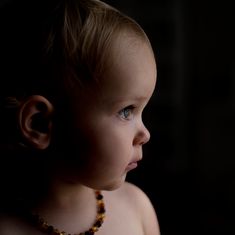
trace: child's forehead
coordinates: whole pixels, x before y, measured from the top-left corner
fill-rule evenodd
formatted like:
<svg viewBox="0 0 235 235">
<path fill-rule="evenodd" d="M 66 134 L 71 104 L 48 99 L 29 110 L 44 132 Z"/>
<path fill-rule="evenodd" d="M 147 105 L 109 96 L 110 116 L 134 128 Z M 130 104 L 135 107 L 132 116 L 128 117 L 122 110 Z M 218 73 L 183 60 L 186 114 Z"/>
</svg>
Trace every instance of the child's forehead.
<svg viewBox="0 0 235 235">
<path fill-rule="evenodd" d="M 128 94 L 132 95 L 132 93 L 137 97 L 147 96 L 144 94 L 139 94 L 141 90 L 146 88 L 143 86 L 150 87 L 145 81 L 151 81 L 151 87 L 155 87 L 156 71 L 156 66 L 155 61 L 152 50 L 148 43 L 148 41 L 132 33 L 125 32 L 120 34 L 113 40 L 105 59 L 104 60 L 102 73 L 96 78 L 92 79 L 91 83 L 81 89 L 78 93 L 80 98 L 90 99 L 97 99 L 94 97 L 100 97 L 104 96 L 108 99 L 115 97 L 115 100 L 122 100 L 123 94 L 127 95 Z"/>
<path fill-rule="evenodd" d="M 108 58 L 108 69 L 110 70 L 122 67 L 125 67 L 126 64 L 133 65 L 137 66 L 136 69 L 140 69 L 138 62 L 146 63 L 146 59 L 147 60 L 156 66 L 156 64 L 153 51 L 150 44 L 149 43 L 146 39 L 136 35 L 137 34 L 125 33 L 119 36 L 115 41 L 114 39 L 110 52 L 110 58 Z"/>
<path fill-rule="evenodd" d="M 118 54 L 118 52 L 122 49 L 128 49 L 128 51 L 126 50 L 121 52 L 128 53 L 126 52 L 130 53 L 131 49 L 133 51 L 134 49 L 134 52 L 136 48 L 140 47 L 144 44 L 148 44 L 148 40 L 146 36 L 146 38 L 142 35 L 136 34 L 138 33 L 131 31 L 133 30 L 122 29 L 124 30 L 119 31 L 113 39 L 111 44 L 111 48 L 113 51 L 113 52 Z"/>
<path fill-rule="evenodd" d="M 117 35 L 112 41 L 107 54 L 104 62 L 106 65 L 105 71 L 109 71 L 116 67 L 124 60 L 128 58 L 134 60 L 138 58 L 136 57 L 142 56 L 141 54 L 141 49 L 143 48 L 152 56 L 154 61 L 154 54 L 150 44 L 147 38 L 145 38 L 131 31 L 124 30 L 120 32 Z M 139 51 L 140 53 L 136 53 Z"/>
<path fill-rule="evenodd" d="M 115 97 L 121 101 L 124 95 L 133 96 L 137 98 L 146 96 L 142 90 L 145 90 L 147 94 L 155 86 L 156 76 L 156 65 L 154 57 L 151 49 L 146 42 L 142 41 L 135 41 L 129 39 L 118 42 L 113 49 L 107 68 L 101 76 L 99 80 L 95 85 L 94 88 L 101 92 L 104 96 L 111 97 Z"/>
</svg>

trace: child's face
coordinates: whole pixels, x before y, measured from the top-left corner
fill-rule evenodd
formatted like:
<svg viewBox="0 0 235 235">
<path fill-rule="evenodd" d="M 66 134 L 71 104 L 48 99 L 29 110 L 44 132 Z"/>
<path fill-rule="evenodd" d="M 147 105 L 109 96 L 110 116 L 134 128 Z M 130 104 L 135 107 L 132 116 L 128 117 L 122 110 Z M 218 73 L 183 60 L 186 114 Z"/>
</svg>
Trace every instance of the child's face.
<svg viewBox="0 0 235 235">
<path fill-rule="evenodd" d="M 154 90 L 156 81 L 156 66 L 153 54 L 147 43 L 131 39 L 126 38 L 123 40 L 117 40 L 113 48 L 112 55 L 112 62 L 102 77 L 98 84 L 91 87 L 84 92 L 74 95 L 74 104 L 75 135 L 80 136 L 77 139 L 81 140 L 81 134 L 83 144 L 77 142 L 79 152 L 82 148 L 84 162 L 83 168 L 75 170 L 79 175 L 80 182 L 94 188 L 107 189 L 114 189 L 120 186 L 125 179 L 127 172 L 135 167 L 137 162 L 142 159 L 142 145 L 149 141 L 150 136 L 149 132 L 144 125 L 142 121 L 142 113 Z"/>
</svg>

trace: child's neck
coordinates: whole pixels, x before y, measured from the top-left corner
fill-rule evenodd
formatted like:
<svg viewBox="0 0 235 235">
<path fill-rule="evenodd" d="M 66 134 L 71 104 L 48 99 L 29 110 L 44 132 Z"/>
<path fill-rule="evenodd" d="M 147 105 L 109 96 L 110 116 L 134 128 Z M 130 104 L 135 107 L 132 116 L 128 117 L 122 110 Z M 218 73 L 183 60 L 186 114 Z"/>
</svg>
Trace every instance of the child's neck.
<svg viewBox="0 0 235 235">
<path fill-rule="evenodd" d="M 57 228 L 68 232 L 69 233 L 83 231 L 87 230 L 93 224 L 96 217 L 96 200 L 94 192 L 92 189 L 80 184 L 71 184 L 64 182 L 54 182 L 47 196 L 38 206 L 35 210 L 36 214 L 37 213 L 50 224 Z"/>
<path fill-rule="evenodd" d="M 51 185 L 50 189 L 49 189 L 48 193 L 42 201 L 42 203 L 39 203 L 39 207 L 43 207 L 44 204 L 48 204 L 52 208 L 58 208 L 66 210 L 67 209 L 71 210 L 72 208 L 76 210 L 76 207 L 82 207 L 87 204 L 87 202 L 91 203 L 93 200 L 95 203 L 95 199 L 93 190 L 90 188 L 78 183 L 77 184 L 55 180 Z"/>
</svg>

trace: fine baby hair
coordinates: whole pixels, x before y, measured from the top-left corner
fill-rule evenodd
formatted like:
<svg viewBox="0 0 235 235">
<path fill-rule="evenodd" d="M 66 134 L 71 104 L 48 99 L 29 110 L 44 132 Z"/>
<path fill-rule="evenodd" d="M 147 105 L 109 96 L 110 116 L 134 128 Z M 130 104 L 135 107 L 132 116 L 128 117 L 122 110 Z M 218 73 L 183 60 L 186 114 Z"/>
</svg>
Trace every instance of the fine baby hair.
<svg viewBox="0 0 235 235">
<path fill-rule="evenodd" d="M 90 195 L 90 189 L 95 190 L 101 216 L 104 212 L 101 190 L 124 192 L 122 184 L 128 171 L 135 167 L 136 162 L 142 158 L 141 148 L 149 139 L 149 133 L 142 123 L 140 116 L 154 89 L 156 76 L 154 57 L 150 42 L 142 28 L 132 19 L 104 2 L 96 0 L 43 0 L 37 1 L 21 0 L 10 0 L 1 5 L 0 14 L 0 54 L 1 62 L 0 77 L 1 81 L 0 90 L 0 129 L 1 133 L 0 142 L 1 166 L 0 181 L 2 192 L 0 198 L 0 211 L 2 215 L 12 216 L 17 218 L 36 208 L 57 224 L 57 219 L 63 221 L 60 216 L 50 217 L 53 213 L 42 208 L 53 208 L 47 199 L 61 191 L 61 195 L 66 194 L 79 185 L 80 191 L 80 203 L 84 194 Z M 128 83 L 133 81 L 116 78 L 118 74 L 114 73 L 122 64 L 122 53 L 124 46 L 131 56 L 142 57 L 135 50 L 139 50 L 150 58 L 142 67 L 137 65 L 138 74 L 145 73 L 146 78 L 151 77 L 150 82 L 144 82 L 141 89 L 137 86 L 138 91 L 144 90 L 139 107 L 129 102 L 126 106 L 119 110 L 114 106 L 120 103 L 115 101 L 114 94 L 118 93 L 120 82 L 120 94 L 129 92 Z M 133 132 L 133 141 L 129 134 L 121 138 L 126 122 L 133 120 L 135 111 L 138 118 L 137 127 L 125 127 L 128 134 L 128 128 Z M 46 234 L 67 234 L 54 229 L 49 226 L 43 226 Z M 85 233 L 77 234 L 94 234 L 101 225 L 99 219 L 92 228 Z M 118 160 L 118 156 L 125 155 L 125 151 L 132 157 L 128 160 Z M 65 223 L 64 227 L 72 231 L 78 229 Z M 119 168 L 125 166 L 123 175 L 119 175 Z M 105 122 L 110 124 L 111 128 L 102 126 Z M 120 71 L 129 76 L 125 68 Z M 149 65 L 152 69 L 141 70 Z M 112 128 L 118 122 L 119 128 Z M 106 157 L 114 152 L 114 157 Z M 110 196 L 110 201 L 114 200 L 115 196 Z M 114 146 L 121 149 L 115 152 Z M 117 121 L 117 117 L 123 121 Z M 79 214 L 74 212 L 75 217 Z"/>
</svg>

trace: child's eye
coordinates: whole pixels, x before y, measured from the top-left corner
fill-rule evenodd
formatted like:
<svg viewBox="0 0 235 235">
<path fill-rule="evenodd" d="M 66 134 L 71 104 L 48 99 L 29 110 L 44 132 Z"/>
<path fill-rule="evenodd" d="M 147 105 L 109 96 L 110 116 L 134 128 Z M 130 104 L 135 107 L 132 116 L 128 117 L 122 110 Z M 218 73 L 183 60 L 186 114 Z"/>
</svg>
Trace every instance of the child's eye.
<svg viewBox="0 0 235 235">
<path fill-rule="evenodd" d="M 129 120 L 132 118 L 133 112 L 134 107 L 133 106 L 129 106 L 125 108 L 120 111 L 119 111 L 118 115 L 119 114 L 122 119 Z"/>
</svg>

